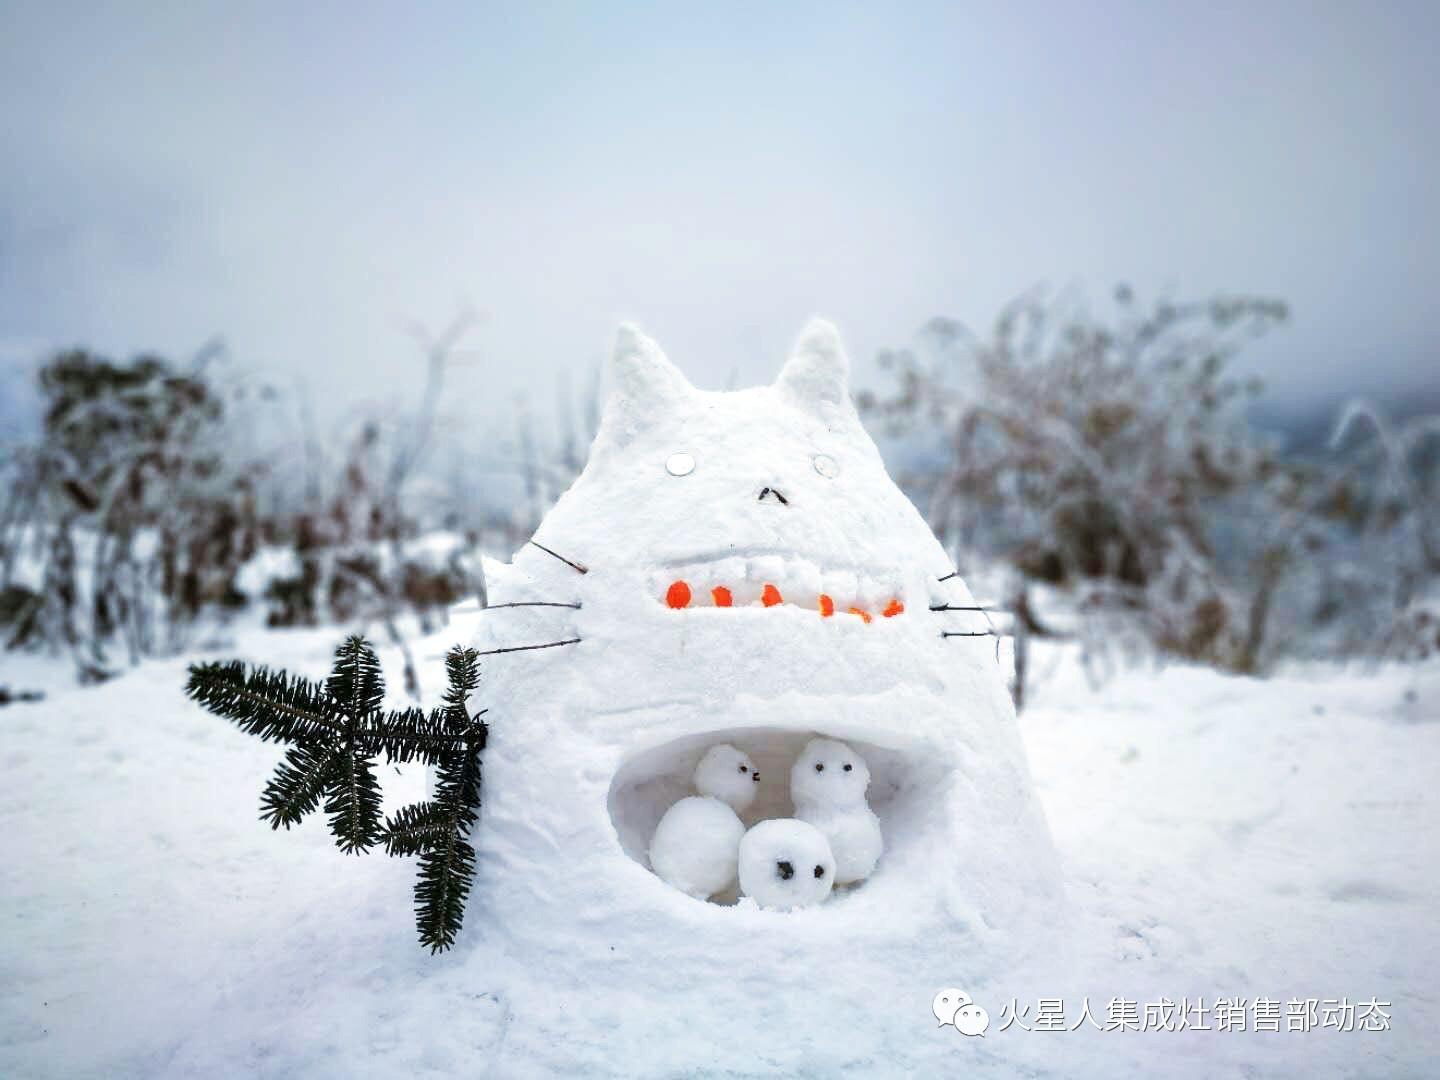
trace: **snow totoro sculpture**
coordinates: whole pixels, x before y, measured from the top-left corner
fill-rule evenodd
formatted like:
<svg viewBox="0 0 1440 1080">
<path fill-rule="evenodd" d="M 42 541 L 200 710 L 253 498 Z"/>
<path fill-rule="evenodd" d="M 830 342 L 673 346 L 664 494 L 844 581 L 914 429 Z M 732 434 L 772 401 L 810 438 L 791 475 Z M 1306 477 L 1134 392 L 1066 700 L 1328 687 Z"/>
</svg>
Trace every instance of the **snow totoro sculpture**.
<svg viewBox="0 0 1440 1080">
<path fill-rule="evenodd" d="M 1054 852 L 1030 782 L 1014 714 L 990 638 L 941 635 L 986 629 L 968 590 L 919 513 L 891 480 L 851 401 L 845 351 L 829 323 L 810 322 L 773 384 L 731 392 L 698 391 L 639 330 L 620 329 L 611 370 L 613 387 L 585 468 L 511 562 L 490 572 L 490 608 L 477 617 L 492 735 L 485 759 L 485 806 L 462 948 L 472 943 L 476 980 L 504 995 L 508 1021 L 501 1055 L 563 1071 L 616 1069 L 602 1047 L 685 1045 L 697 1060 L 721 1060 L 738 1045 L 785 1071 L 835 1072 L 883 1046 L 896 1066 L 943 1065 L 953 1048 L 925 1049 L 914 1039 L 934 990 L 963 976 L 974 991 L 1050 944 L 1064 902 Z M 783 911 L 698 900 L 664 883 L 647 865 L 647 849 L 664 811 L 691 793 L 692 769 L 705 748 L 726 742 L 749 756 L 764 778 L 743 823 L 793 816 L 785 777 L 813 738 L 839 740 L 863 757 L 871 776 L 866 796 L 884 834 L 884 857 L 864 882 L 815 906 Z M 643 999 L 661 994 L 705 1017 L 680 1039 L 649 1037 Z M 585 987 L 583 1007 L 555 1009 L 557 986 Z M 781 1037 L 792 1031 L 846 1031 L 840 1043 Z M 865 993 L 815 993 L 816 983 L 865 982 Z M 694 1063 L 646 1058 L 642 1071 L 675 1073 Z M 766 1009 L 764 1033 L 751 1020 Z"/>
</svg>

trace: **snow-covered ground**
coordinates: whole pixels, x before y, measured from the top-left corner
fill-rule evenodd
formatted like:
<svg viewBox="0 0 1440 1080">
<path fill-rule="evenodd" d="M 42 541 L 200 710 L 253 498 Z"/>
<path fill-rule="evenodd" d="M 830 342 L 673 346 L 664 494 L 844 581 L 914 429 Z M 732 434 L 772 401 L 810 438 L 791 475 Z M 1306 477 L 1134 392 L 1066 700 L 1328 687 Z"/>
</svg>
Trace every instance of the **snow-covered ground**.
<svg viewBox="0 0 1440 1080">
<path fill-rule="evenodd" d="M 949 1042 L 956 1076 L 1432 1076 L 1440 1074 L 1440 936 L 1435 929 L 1440 865 L 1440 668 L 1294 668 L 1263 682 L 1184 667 L 1129 672 L 1093 691 L 1070 652 L 1041 652 L 1046 678 L 1020 722 L 1032 769 L 1066 873 L 1076 954 L 1050 974 L 970 973 L 956 956 L 954 980 L 991 1013 L 984 1039 L 938 1026 L 929 1009 L 940 985 L 914 985 L 914 1042 Z M 154 662 L 98 689 L 71 689 L 31 659 L 0 656 L 0 683 L 50 686 L 47 701 L 0 710 L 0 918 L 0 1077 L 490 1075 L 510 1017 L 502 975 L 487 983 L 471 942 L 433 958 L 415 945 L 410 892 L 414 869 L 392 858 L 341 856 L 319 819 L 281 836 L 256 821 L 259 791 L 281 754 L 186 701 L 184 661 Z M 254 632 L 205 655 L 236 655 L 318 676 L 326 672 L 335 632 Z M 631 1049 L 706 1023 L 633 986 L 629 1024 L 616 1027 L 611 1072 L 625 1076 Z M 1083 1004 L 1103 1027 L 1116 997 L 1147 1005 L 1203 999 L 1207 1030 L 1096 1030 L 1082 1020 Z M 736 1047 L 733 1060 L 693 1063 L 696 1076 L 795 1074 L 767 1050 L 787 1039 L 824 1040 L 828 1033 L 770 1030 L 757 1000 L 754 1045 Z M 1324 1026 L 1328 999 L 1386 1003 L 1387 1029 L 1342 1031 Z M 864 1030 L 833 1033 L 857 1048 L 855 1075 L 900 1075 L 909 1047 L 865 1046 Z M 462 619 L 420 645 L 427 695 L 440 691 L 439 654 L 470 632 Z M 398 805 L 422 796 L 423 777 L 387 770 L 387 799 Z M 1246 999 L 1246 1030 L 1216 1031 L 1215 999 Z M 817 973 L 815 993 L 852 1005 L 868 987 Z M 1065 1031 L 1035 1030 L 1041 997 L 1059 998 Z M 1253 1031 L 1255 998 L 1279 1001 L 1279 1031 Z M 1316 999 L 1313 1031 L 1288 1030 L 1292 1000 Z M 555 986 L 555 1011 L 587 1009 L 586 986 Z"/>
</svg>

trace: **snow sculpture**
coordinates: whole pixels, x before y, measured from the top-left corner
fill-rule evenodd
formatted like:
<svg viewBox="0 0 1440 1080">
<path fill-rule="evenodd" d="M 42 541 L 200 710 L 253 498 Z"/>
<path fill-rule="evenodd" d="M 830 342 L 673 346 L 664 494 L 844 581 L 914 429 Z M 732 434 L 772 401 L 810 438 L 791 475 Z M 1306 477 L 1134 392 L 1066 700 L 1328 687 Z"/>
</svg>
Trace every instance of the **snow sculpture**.
<svg viewBox="0 0 1440 1080">
<path fill-rule="evenodd" d="M 681 799 L 666 812 L 656 829 L 650 848 L 650 863 L 659 877 L 692 897 L 703 900 L 727 890 L 736 883 L 739 846 L 746 829 L 736 812 L 747 808 L 754 801 L 760 776 L 749 756 L 728 744 L 720 744 L 708 750 L 697 765 L 693 781 L 700 795 Z"/>
<path fill-rule="evenodd" d="M 871 874 L 883 850 L 883 839 L 878 819 L 864 797 L 870 781 L 870 773 L 862 757 L 843 742 L 829 739 L 815 739 L 807 743 L 791 771 L 791 794 L 797 818 L 815 827 L 826 837 L 836 862 L 835 885 L 842 885 L 863 880 Z"/>
<path fill-rule="evenodd" d="M 738 872 L 741 892 L 762 908 L 788 911 L 818 904 L 830 894 L 835 878 L 835 860 L 825 836 L 811 825 L 796 819 L 772 819 L 760 823 L 745 833 L 740 843 Z"/>
<path fill-rule="evenodd" d="M 921 516 L 890 479 L 850 400 L 845 352 L 829 324 L 810 323 L 772 385 L 725 393 L 695 390 L 653 342 L 629 327 L 620 330 L 612 368 L 613 388 L 585 469 L 510 563 L 489 575 L 490 608 L 476 616 L 492 736 L 486 752 L 484 822 L 475 835 L 478 868 L 459 950 L 474 949 L 472 984 L 504 998 L 506 1026 L 495 1074 L 676 1074 L 744 1052 L 779 1073 L 835 1074 L 884 1050 L 891 1072 L 951 1071 L 954 1045 L 916 1042 L 935 989 L 961 981 L 977 1000 L 1015 992 L 1007 979 L 1027 954 L 1052 955 L 1062 902 L 1055 857 L 1034 794 L 992 638 L 952 635 L 985 631 L 984 617 Z M 646 862 L 662 814 L 691 791 L 692 771 L 704 750 L 722 741 L 746 753 L 764 775 L 743 824 L 795 816 L 784 777 L 813 738 L 838 739 L 862 757 L 870 773 L 868 802 L 884 832 L 885 856 L 865 882 L 814 906 L 786 912 L 698 900 L 665 884 Z M 584 988 L 583 1005 L 556 1007 L 559 986 Z M 620 1044 L 643 1057 L 608 1056 Z"/>
</svg>

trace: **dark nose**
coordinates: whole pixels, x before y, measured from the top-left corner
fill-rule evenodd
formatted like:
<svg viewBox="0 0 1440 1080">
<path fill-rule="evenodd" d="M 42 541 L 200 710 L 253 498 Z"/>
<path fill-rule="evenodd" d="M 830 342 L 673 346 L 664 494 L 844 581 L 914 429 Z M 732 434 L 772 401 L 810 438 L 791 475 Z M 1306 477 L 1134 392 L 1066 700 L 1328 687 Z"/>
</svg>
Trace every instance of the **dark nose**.
<svg viewBox="0 0 1440 1080">
<path fill-rule="evenodd" d="M 773 497 L 780 505 L 789 506 L 788 499 L 777 489 L 768 486 L 761 489 L 757 500 L 763 502 Z"/>
</svg>

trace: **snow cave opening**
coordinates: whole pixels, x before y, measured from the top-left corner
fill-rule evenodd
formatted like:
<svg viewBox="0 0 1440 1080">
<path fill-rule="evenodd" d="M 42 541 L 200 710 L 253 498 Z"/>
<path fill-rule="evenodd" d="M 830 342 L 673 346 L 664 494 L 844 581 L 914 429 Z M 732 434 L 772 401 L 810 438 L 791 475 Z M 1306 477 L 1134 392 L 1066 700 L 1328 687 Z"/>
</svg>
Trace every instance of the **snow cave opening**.
<svg viewBox="0 0 1440 1080">
<path fill-rule="evenodd" d="M 676 802 L 694 793 L 692 778 L 698 759 L 712 746 L 728 742 L 749 755 L 762 779 L 755 802 L 739 815 L 747 829 L 763 820 L 793 816 L 794 809 L 789 792 L 790 770 L 806 743 L 816 737 L 840 738 L 861 755 L 872 773 L 866 800 L 879 819 L 887 850 L 869 880 L 841 889 L 845 894 L 863 888 L 884 875 L 888 865 L 908 862 L 922 829 L 921 825 L 939 803 L 935 795 L 948 773 L 928 746 L 895 749 L 817 729 L 760 727 L 723 729 L 684 737 L 633 754 L 616 770 L 606 799 L 610 818 L 623 853 L 653 873 L 647 852 L 661 816 Z M 734 890 L 711 898 L 710 903 L 731 906 L 739 899 Z M 658 888 L 672 888 L 658 877 L 653 878 Z"/>
</svg>

